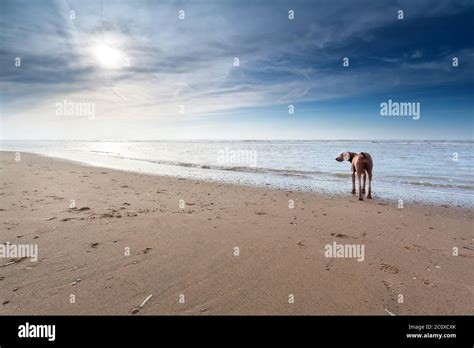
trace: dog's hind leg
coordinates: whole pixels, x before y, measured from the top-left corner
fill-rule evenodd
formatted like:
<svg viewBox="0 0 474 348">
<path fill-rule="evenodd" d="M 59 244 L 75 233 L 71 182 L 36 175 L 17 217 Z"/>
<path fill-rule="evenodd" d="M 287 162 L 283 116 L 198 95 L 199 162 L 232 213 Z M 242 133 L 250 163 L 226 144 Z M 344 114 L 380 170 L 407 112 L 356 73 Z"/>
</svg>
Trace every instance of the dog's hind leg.
<svg viewBox="0 0 474 348">
<path fill-rule="evenodd" d="M 352 194 L 355 194 L 356 193 L 355 186 L 355 171 L 353 171 L 352 174 Z"/>
<path fill-rule="evenodd" d="M 366 174 L 365 172 L 362 174 L 363 180 L 362 193 L 364 193 L 365 195 L 366 181 Z"/>
<path fill-rule="evenodd" d="M 371 188 L 372 174 L 370 171 L 368 174 L 368 181 L 369 179 L 368 187 L 368 191 L 367 198 L 370 199 L 372 198 L 371 192 Z"/>
<path fill-rule="evenodd" d="M 357 174 L 358 180 L 358 186 L 359 200 L 361 200 L 362 202 L 363 198 L 361 184 L 361 174 L 359 173 Z"/>
</svg>

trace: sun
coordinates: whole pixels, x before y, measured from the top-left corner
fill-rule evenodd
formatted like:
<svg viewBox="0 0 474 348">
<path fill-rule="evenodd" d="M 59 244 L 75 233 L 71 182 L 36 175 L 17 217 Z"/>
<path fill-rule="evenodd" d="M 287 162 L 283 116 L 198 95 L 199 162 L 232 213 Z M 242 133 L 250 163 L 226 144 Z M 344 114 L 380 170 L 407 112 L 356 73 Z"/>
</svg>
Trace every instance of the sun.
<svg viewBox="0 0 474 348">
<path fill-rule="evenodd" d="M 121 51 L 115 48 L 103 43 L 99 43 L 92 47 L 92 53 L 97 63 L 101 68 L 108 69 L 121 69 L 124 65 L 124 61 L 125 57 Z"/>
</svg>

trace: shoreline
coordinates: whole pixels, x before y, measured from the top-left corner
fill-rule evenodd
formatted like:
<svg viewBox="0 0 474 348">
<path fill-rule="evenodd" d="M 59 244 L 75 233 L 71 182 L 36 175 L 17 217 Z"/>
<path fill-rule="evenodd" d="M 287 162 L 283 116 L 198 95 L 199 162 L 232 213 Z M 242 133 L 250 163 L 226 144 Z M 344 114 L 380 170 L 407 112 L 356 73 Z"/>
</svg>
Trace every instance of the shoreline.
<svg viewBox="0 0 474 348">
<path fill-rule="evenodd" d="M 64 159 L 24 153 L 19 163 L 14 161 L 14 152 L 1 151 L 0 155 L 2 194 L 0 210 L 2 243 L 38 244 L 40 261 L 18 260 L 0 259 L 0 301 L 0 314 L 112 314 L 247 315 L 283 314 L 287 315 L 344 314 L 387 315 L 387 311 L 397 315 L 430 314 L 468 315 L 474 306 L 474 276 L 471 271 L 474 252 L 472 236 L 473 212 L 467 208 L 447 208 L 422 204 L 405 206 L 403 210 L 378 198 L 361 202 L 351 195 L 338 196 L 179 178 L 96 167 Z M 365 254 L 362 263 L 353 258 L 329 258 L 324 255 L 325 246 L 334 243 L 348 245 L 364 245 Z M 459 256 L 451 255 L 452 246 L 459 247 Z M 149 295 L 153 295 L 143 307 L 139 307 Z M 287 302 L 290 294 L 294 295 L 294 303 Z M 70 303 L 70 295 L 75 295 L 76 303 Z M 397 302 L 400 294 L 404 297 L 403 303 Z M 184 295 L 185 302 L 180 304 L 180 295 Z M 71 198 L 77 207 L 70 208 Z"/>
<path fill-rule="evenodd" d="M 222 185 L 241 186 L 251 188 L 258 188 L 281 191 L 315 195 L 323 197 L 328 199 L 333 198 L 348 198 L 347 193 L 312 190 L 305 190 L 297 188 L 291 189 L 276 187 L 270 185 L 272 184 L 261 185 L 242 182 L 237 183 L 233 182 L 220 181 L 212 178 L 192 178 L 181 176 L 139 171 L 140 170 L 128 170 L 124 168 L 115 168 L 87 163 L 87 162 L 42 154 L 24 151 L 20 151 L 0 150 L 0 154 L 4 153 L 9 154 L 13 157 L 16 152 L 24 154 L 31 155 L 77 165 L 87 167 L 106 170 L 112 170 L 127 173 L 168 178 L 183 179 L 196 182 L 214 183 Z M 419 200 L 405 199 L 404 202 L 417 207 L 450 209 L 463 210 L 470 213 L 474 207 L 451 203 L 439 202 L 434 202 Z M 394 199 L 379 197 L 375 192 L 374 199 L 380 202 L 395 206 L 399 203 Z M 455 193 L 448 193 L 454 195 L 458 195 L 470 197 L 471 195 Z M 350 185 L 350 179 L 346 185 Z M 364 195 L 364 201 L 368 200 Z M 399 190 L 404 191 L 401 187 Z"/>
</svg>

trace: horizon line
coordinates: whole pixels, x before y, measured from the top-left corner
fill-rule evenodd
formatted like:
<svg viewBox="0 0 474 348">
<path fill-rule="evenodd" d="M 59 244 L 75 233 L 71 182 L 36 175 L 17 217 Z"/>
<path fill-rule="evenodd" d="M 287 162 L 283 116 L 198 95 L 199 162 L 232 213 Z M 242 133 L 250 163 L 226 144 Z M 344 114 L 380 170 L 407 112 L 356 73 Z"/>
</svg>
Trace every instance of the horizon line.
<svg viewBox="0 0 474 348">
<path fill-rule="evenodd" d="M 345 141 L 366 142 L 383 141 L 387 142 L 394 141 L 416 141 L 420 142 L 429 141 L 442 142 L 440 141 L 463 142 L 474 142 L 474 138 L 468 139 L 201 139 L 197 138 L 191 139 L 168 139 L 164 138 L 148 139 L 109 139 L 105 140 L 101 139 L 6 139 L 0 138 L 0 141 L 74 141 L 97 142 L 141 142 L 164 141 L 263 141 L 332 141 Z"/>
</svg>

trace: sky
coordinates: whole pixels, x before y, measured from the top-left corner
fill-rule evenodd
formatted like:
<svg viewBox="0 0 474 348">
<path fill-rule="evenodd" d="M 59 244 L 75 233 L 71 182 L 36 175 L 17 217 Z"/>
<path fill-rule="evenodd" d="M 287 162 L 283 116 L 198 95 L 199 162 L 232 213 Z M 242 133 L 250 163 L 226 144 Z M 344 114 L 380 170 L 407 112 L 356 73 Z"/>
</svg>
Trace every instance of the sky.
<svg viewBox="0 0 474 348">
<path fill-rule="evenodd" d="M 163 139 L 352 139 L 356 140 L 413 139 L 474 140 L 474 36 L 472 28 L 474 17 L 474 2 L 467 0 L 350 1 L 192 0 L 185 1 L 105 0 L 17 1 L 1 0 L 0 8 L 0 138 L 6 139 L 132 140 Z M 409 116 L 381 116 L 381 104 L 390 101 L 397 103 L 419 103 L 419 118 Z"/>
</svg>

